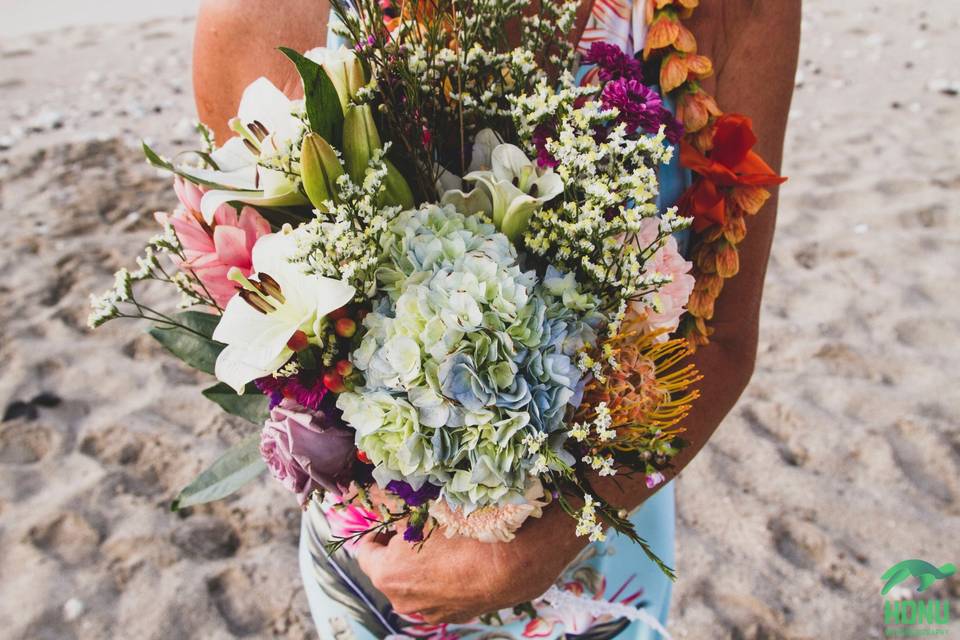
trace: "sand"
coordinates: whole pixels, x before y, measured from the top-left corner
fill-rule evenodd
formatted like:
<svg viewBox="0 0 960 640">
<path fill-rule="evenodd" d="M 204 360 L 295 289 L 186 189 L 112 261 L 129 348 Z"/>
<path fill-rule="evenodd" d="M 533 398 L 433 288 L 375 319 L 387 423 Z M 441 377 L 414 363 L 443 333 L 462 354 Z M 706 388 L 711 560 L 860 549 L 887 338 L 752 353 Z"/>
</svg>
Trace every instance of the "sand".
<svg viewBox="0 0 960 640">
<path fill-rule="evenodd" d="M 948 0 L 928 3 L 808 0 L 805 4 L 804 41 L 789 134 L 780 217 L 765 297 L 759 363 L 752 385 L 710 444 L 679 479 L 679 574 L 670 626 L 677 639 L 881 638 L 882 634 L 881 574 L 893 563 L 913 556 L 940 563 L 960 561 L 960 393 L 956 383 L 960 301 L 960 72 L 954 67 L 960 6 Z M 136 24 L 94 25 L 4 37 L 0 45 L 0 273 L 0 411 L 0 636 L 29 639 L 315 637 L 295 564 L 299 513 L 291 497 L 266 477 L 227 501 L 176 515 L 166 509 L 176 491 L 245 431 L 198 395 L 208 380 L 181 367 L 132 324 L 115 323 L 91 334 L 85 327 L 87 294 L 103 289 L 155 230 L 150 213 L 173 204 L 169 184 L 141 161 L 137 139 L 145 136 L 167 154 L 190 147 L 190 18 L 164 18 Z M 960 579 L 932 587 L 958 607 Z"/>
</svg>

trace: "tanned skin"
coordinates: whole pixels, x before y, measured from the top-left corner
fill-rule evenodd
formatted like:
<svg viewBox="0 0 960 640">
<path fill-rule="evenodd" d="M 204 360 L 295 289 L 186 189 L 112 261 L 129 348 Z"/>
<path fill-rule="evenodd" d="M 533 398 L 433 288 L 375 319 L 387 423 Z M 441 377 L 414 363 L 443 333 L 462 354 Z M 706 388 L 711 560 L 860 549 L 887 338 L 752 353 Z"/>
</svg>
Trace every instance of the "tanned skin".
<svg viewBox="0 0 960 640">
<path fill-rule="evenodd" d="M 540 596 L 587 543 L 575 535 L 575 521 L 554 505 L 539 519 L 527 521 L 510 544 L 491 544 L 435 534 L 418 550 L 398 536 L 364 540 L 358 550 L 359 563 L 399 612 L 422 614 L 428 622 L 459 622 Z M 700 51 L 713 59 L 717 73 L 703 84 L 724 111 L 749 115 L 760 141 L 755 150 L 779 173 L 799 48 L 801 0 L 703 0 L 688 25 L 696 36 Z M 198 18 L 194 55 L 194 84 L 199 117 L 213 128 L 221 143 L 231 135 L 225 123 L 235 114 L 244 87 L 264 75 L 291 97 L 303 95 L 296 69 L 275 49 L 281 44 L 301 51 L 324 45 L 330 8 L 326 0 L 203 0 Z M 776 218 L 777 189 L 761 211 L 748 220 L 748 235 L 740 247 L 740 273 L 727 283 L 715 307 L 711 344 L 697 351 L 694 361 L 704 377 L 699 386 L 701 394 L 685 424 L 690 445 L 677 457 L 671 475 L 675 475 L 696 456 L 737 401 L 754 372 L 761 298 Z M 640 479 L 597 482 L 598 491 L 610 502 L 628 508 L 636 507 L 652 494 Z M 578 23 L 578 33 L 589 14 L 591 0 L 585 0 Z"/>
</svg>

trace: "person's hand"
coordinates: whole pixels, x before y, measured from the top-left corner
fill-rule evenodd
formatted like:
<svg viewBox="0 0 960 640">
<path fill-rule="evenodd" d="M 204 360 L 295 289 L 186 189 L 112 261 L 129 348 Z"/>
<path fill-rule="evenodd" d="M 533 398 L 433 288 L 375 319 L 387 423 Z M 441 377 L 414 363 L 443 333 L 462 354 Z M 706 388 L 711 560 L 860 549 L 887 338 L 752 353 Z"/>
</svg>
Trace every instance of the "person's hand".
<svg viewBox="0 0 960 640">
<path fill-rule="evenodd" d="M 365 536 L 358 547 L 358 561 L 373 583 L 389 600 L 398 614 L 420 614 L 428 623 L 458 623 L 539 597 L 544 593 L 587 543 L 587 539 L 575 536 L 575 521 L 556 505 L 551 505 L 540 519 L 528 518 L 510 543 L 486 543 L 462 537 L 446 538 L 442 530 L 434 531 L 419 549 L 396 533 L 388 539 Z"/>
</svg>

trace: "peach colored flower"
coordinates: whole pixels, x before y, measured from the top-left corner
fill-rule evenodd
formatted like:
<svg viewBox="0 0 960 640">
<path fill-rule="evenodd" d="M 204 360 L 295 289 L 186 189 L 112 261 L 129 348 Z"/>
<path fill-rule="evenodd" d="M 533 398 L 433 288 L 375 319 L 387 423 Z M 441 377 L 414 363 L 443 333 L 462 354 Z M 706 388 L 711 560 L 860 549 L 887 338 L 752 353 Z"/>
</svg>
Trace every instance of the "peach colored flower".
<svg viewBox="0 0 960 640">
<path fill-rule="evenodd" d="M 713 69 L 710 59 L 705 56 L 696 54 L 670 53 L 664 59 L 661 67 L 660 78 L 661 90 L 666 93 L 671 92 L 689 79 L 700 80 L 712 75 Z"/>
<path fill-rule="evenodd" d="M 663 329 L 667 330 L 656 338 L 661 342 L 668 340 L 668 334 L 676 330 L 687 303 L 694 289 L 695 279 L 690 273 L 693 265 L 682 257 L 675 238 L 671 236 L 655 254 L 646 262 L 645 269 L 647 273 L 658 273 L 671 276 L 674 280 L 657 290 L 658 310 L 634 301 L 632 308 L 640 319 L 639 325 L 644 333 L 648 333 Z M 659 229 L 659 220 L 655 218 L 648 218 L 643 221 L 638 239 L 641 246 L 647 246 L 656 240 Z"/>
<path fill-rule="evenodd" d="M 178 267 L 195 275 L 203 286 L 198 288 L 200 293 L 208 293 L 219 306 L 223 307 L 234 296 L 236 283 L 228 279 L 227 274 L 232 267 L 237 267 L 246 277 L 252 273 L 252 249 L 258 238 L 271 232 L 270 224 L 252 207 L 244 207 L 240 213 L 228 205 L 222 205 L 216 210 L 212 224 L 206 224 L 199 209 L 199 203 L 203 193 L 202 189 L 178 177 L 173 185 L 181 204 L 172 214 L 158 212 L 157 218 L 161 223 L 170 222 L 183 248 L 185 259 Z"/>
<path fill-rule="evenodd" d="M 445 535 L 449 538 L 459 535 L 485 542 L 507 542 L 513 539 L 516 532 L 528 517 L 541 517 L 543 508 L 549 503 L 549 497 L 545 495 L 543 487 L 539 480 L 533 480 L 528 486 L 524 496 L 524 502 L 499 506 L 490 506 L 482 507 L 466 515 L 459 508 L 451 507 L 442 498 L 431 504 L 430 515 L 443 527 Z"/>
<path fill-rule="evenodd" d="M 677 117 L 683 124 L 688 133 L 699 131 L 709 123 L 711 117 L 717 117 L 722 113 L 713 98 L 700 88 L 695 87 L 690 91 L 683 94 L 680 98 L 677 110 Z"/>
</svg>

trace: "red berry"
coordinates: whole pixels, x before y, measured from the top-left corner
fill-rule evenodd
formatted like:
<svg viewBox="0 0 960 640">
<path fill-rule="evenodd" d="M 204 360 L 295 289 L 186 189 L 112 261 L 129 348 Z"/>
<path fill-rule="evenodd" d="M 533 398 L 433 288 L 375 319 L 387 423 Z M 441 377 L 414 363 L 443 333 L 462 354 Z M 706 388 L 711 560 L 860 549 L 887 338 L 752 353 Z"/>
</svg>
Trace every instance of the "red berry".
<svg viewBox="0 0 960 640">
<path fill-rule="evenodd" d="M 306 334 L 302 330 L 297 330 L 286 343 L 288 347 L 295 352 L 299 352 L 305 349 L 309 346 L 309 340 Z"/>
<path fill-rule="evenodd" d="M 339 318 L 335 324 L 335 330 L 337 335 L 344 338 L 351 338 L 356 332 L 357 326 L 355 320 L 348 318 Z"/>
<path fill-rule="evenodd" d="M 370 460 L 366 454 L 362 451 L 358 449 L 356 455 L 357 459 L 361 462 L 365 464 L 370 464 Z"/>
<path fill-rule="evenodd" d="M 323 374 L 322 381 L 325 387 L 333 393 L 340 393 L 344 391 L 345 387 L 342 376 L 333 370 L 328 370 Z"/>
<path fill-rule="evenodd" d="M 347 360 L 341 360 L 336 363 L 335 369 L 336 368 L 337 373 L 344 377 L 348 376 L 352 373 L 353 369 L 353 365 Z"/>
</svg>

